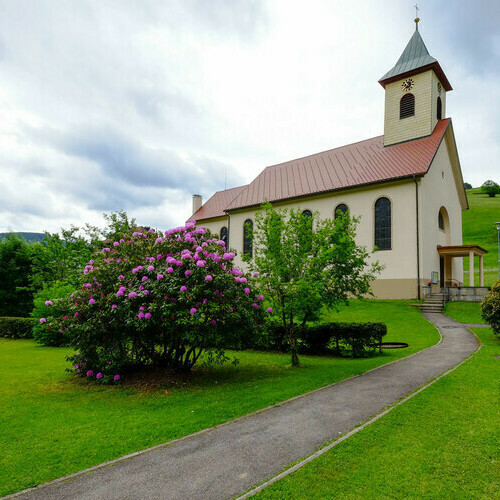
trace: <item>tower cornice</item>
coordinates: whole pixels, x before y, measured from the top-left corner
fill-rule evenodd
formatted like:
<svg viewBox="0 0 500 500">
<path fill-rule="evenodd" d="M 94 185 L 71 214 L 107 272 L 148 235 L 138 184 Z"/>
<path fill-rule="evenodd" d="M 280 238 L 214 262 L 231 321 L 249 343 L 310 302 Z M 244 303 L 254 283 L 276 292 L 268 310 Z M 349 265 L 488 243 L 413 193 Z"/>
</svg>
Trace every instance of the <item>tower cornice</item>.
<svg viewBox="0 0 500 500">
<path fill-rule="evenodd" d="M 440 65 L 439 62 L 436 61 L 421 67 L 383 79 L 379 80 L 380 85 L 385 89 L 386 85 L 395 81 L 407 78 L 414 75 L 422 73 L 429 70 L 433 70 L 436 75 L 440 81 L 446 91 L 451 91 L 453 89 L 450 83 Z"/>
</svg>

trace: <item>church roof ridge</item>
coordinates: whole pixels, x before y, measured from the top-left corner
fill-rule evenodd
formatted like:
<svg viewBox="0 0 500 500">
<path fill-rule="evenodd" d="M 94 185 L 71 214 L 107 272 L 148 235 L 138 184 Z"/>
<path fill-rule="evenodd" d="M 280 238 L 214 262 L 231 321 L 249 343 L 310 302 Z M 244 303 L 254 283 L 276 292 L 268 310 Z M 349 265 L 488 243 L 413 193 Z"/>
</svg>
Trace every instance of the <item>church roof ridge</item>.
<svg viewBox="0 0 500 500">
<path fill-rule="evenodd" d="M 417 176 L 425 175 L 433 159 L 451 120 L 447 118 L 439 121 L 431 135 L 387 147 L 383 146 L 383 136 L 376 137 L 275 165 L 266 168 L 249 184 L 231 200 L 225 208 L 225 212 L 246 207 L 259 205 L 266 201 L 273 202 L 313 195 Z"/>
</svg>

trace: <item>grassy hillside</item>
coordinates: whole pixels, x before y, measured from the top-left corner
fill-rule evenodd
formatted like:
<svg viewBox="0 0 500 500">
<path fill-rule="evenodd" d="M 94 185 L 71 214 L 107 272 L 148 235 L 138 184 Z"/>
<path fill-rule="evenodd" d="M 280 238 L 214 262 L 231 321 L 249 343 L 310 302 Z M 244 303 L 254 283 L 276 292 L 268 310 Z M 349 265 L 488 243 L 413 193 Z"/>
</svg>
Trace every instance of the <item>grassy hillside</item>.
<svg viewBox="0 0 500 500">
<path fill-rule="evenodd" d="M 484 258 L 485 274 L 484 272 L 485 285 L 489 286 L 498 280 L 498 262 L 497 231 L 494 223 L 500 220 L 500 194 L 493 198 L 481 193 L 479 188 L 474 188 L 466 191 L 469 203 L 469 210 L 463 211 L 462 219 L 463 221 L 463 244 L 475 244 L 480 246 L 489 252 Z M 468 259 L 464 259 L 464 282 L 467 286 L 469 282 L 469 275 L 468 271 L 469 265 Z M 479 286 L 478 259 L 476 258 L 475 266 L 476 272 L 475 281 L 475 285 Z"/>
</svg>

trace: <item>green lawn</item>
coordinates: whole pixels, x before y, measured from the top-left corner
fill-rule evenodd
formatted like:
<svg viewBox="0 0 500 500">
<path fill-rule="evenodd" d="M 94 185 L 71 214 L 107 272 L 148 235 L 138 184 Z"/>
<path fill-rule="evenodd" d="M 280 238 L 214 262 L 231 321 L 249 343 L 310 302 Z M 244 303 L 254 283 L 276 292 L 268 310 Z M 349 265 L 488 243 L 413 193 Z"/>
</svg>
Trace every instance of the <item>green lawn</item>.
<svg viewBox="0 0 500 500">
<path fill-rule="evenodd" d="M 265 489 L 257 498 L 296 499 L 356 499 L 411 498 L 454 499 L 498 498 L 500 473 L 498 463 L 500 424 L 498 381 L 500 377 L 500 360 L 492 356 L 500 354 L 500 340 L 494 336 L 491 329 L 475 329 L 484 346 L 469 361 L 410 400 L 289 476 Z"/>
<path fill-rule="evenodd" d="M 463 244 L 473 244 L 478 245 L 489 251 L 484 258 L 484 282 L 486 286 L 490 286 L 498 280 L 498 252 L 497 231 L 494 223 L 500 220 L 500 195 L 491 198 L 481 193 L 479 188 L 467 190 L 467 195 L 470 209 L 462 212 L 463 236 Z M 469 262 L 466 257 L 464 260 L 464 284 L 469 285 Z M 475 278 L 475 285 L 479 287 L 479 274 L 478 270 L 479 266 L 478 259 L 476 258 L 475 267 L 476 271 Z"/>
<path fill-rule="evenodd" d="M 65 356 L 70 353 L 69 349 L 41 347 L 28 340 L 0 340 L 0 447 L 0 496 L 59 477 L 126 454 L 194 432 L 359 373 L 430 346 L 440 340 L 437 331 L 412 307 L 401 301 L 352 301 L 351 305 L 335 315 L 336 319 L 350 321 L 384 320 L 388 326 L 387 340 L 409 342 L 410 348 L 388 351 L 384 355 L 361 359 L 346 359 L 300 356 L 302 367 L 291 369 L 289 355 L 252 352 L 236 353 L 241 362 L 236 366 L 229 364 L 208 368 L 197 368 L 184 385 L 161 387 L 154 391 L 142 392 L 132 388 L 99 386 L 82 381 L 65 372 Z"/>
<path fill-rule="evenodd" d="M 472 302 L 449 302 L 445 304 L 444 313 L 450 317 L 462 323 L 481 324 L 486 324 L 485 320 L 481 317 L 480 310 L 481 312 L 481 307 L 480 303 Z"/>
</svg>

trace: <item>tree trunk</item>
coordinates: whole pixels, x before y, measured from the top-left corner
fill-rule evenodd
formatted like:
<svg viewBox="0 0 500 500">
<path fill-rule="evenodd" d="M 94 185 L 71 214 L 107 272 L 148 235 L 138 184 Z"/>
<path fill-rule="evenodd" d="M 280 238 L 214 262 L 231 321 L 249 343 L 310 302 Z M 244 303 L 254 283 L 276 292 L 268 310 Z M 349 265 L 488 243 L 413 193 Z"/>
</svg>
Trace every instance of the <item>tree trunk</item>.
<svg viewBox="0 0 500 500">
<path fill-rule="evenodd" d="M 289 329 L 289 333 L 288 333 L 290 341 L 291 358 L 292 366 L 297 367 L 295 366 L 299 366 L 300 362 L 299 364 L 297 341 L 295 333 L 293 329 L 293 323 L 288 325 Z"/>
</svg>

